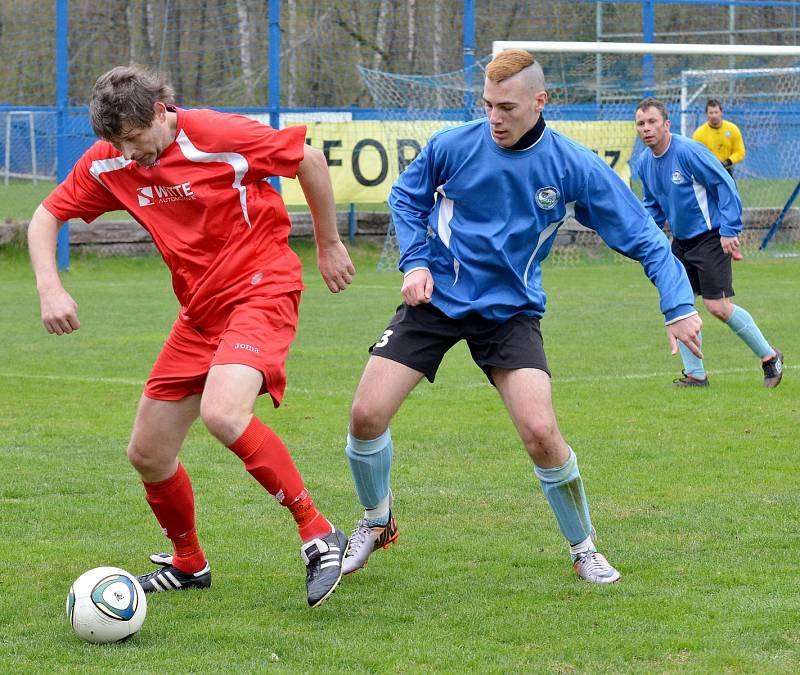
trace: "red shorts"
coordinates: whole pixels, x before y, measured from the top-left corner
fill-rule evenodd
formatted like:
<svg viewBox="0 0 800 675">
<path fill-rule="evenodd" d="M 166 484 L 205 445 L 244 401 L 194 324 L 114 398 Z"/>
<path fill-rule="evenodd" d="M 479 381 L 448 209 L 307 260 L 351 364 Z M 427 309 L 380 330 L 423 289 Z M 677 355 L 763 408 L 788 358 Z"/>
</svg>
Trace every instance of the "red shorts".
<svg viewBox="0 0 800 675">
<path fill-rule="evenodd" d="M 158 400 L 180 400 L 189 396 L 202 393 L 208 372 L 212 365 L 241 364 L 249 366 L 261 372 L 264 378 L 260 394 L 269 392 L 275 407 L 280 405 L 286 385 L 285 362 L 296 331 L 300 298 L 300 290 L 277 296 L 252 298 L 234 308 L 223 324 L 211 330 L 191 325 L 179 315 L 153 367 L 144 389 L 145 396 Z"/>
</svg>

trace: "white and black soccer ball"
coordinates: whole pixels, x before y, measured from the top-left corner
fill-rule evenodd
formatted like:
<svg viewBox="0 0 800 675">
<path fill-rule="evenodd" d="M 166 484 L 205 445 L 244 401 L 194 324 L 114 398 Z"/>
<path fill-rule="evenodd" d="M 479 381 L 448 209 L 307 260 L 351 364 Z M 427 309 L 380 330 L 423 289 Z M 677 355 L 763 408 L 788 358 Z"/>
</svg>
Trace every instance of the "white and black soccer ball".
<svg viewBox="0 0 800 675">
<path fill-rule="evenodd" d="M 141 627 L 146 615 L 147 603 L 143 589 L 136 578 L 124 570 L 116 567 L 97 567 L 84 573 L 75 580 L 68 593 L 66 608 L 69 620 L 77 635 L 88 642 L 102 644 L 120 641 L 136 633 Z"/>
</svg>

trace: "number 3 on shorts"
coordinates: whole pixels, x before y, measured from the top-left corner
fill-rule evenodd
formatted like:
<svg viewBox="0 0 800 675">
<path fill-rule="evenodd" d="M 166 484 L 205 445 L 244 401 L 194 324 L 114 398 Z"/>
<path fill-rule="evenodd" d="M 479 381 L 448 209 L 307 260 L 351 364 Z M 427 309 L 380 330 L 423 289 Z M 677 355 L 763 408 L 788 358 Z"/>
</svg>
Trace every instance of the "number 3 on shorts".
<svg viewBox="0 0 800 675">
<path fill-rule="evenodd" d="M 387 345 L 389 337 L 393 334 L 393 330 L 388 329 L 384 331 L 384 332 L 380 340 L 375 344 L 374 348 L 379 348 L 384 347 Z"/>
</svg>

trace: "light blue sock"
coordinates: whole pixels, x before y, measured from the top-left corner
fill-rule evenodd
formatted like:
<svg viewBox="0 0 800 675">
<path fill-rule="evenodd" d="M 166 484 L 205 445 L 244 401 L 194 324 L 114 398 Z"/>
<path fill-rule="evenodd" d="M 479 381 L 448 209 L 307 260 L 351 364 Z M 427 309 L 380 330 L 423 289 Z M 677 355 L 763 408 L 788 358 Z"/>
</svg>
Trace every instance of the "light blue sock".
<svg viewBox="0 0 800 675">
<path fill-rule="evenodd" d="M 685 374 L 701 380 L 706 378 L 703 360 L 694 355 L 685 344 L 679 340 L 678 343 L 679 350 L 683 364 Z M 700 331 L 698 334 L 698 342 L 702 345 L 702 335 Z"/>
<path fill-rule="evenodd" d="M 367 509 L 373 509 L 388 497 L 390 491 L 389 482 L 393 448 L 390 432 L 388 428 L 381 436 L 372 440 L 358 440 L 348 433 L 348 441 L 345 451 L 360 502 Z M 373 524 L 386 524 L 384 523 L 369 523 Z"/>
<path fill-rule="evenodd" d="M 763 359 L 768 358 L 774 355 L 774 351 L 766 340 L 750 314 L 745 309 L 733 304 L 733 311 L 730 317 L 726 323 L 731 329 L 759 358 Z"/>
<path fill-rule="evenodd" d="M 571 545 L 579 544 L 591 536 L 592 528 L 588 507 L 582 480 L 578 469 L 576 456 L 570 447 L 570 454 L 566 463 L 560 467 L 550 468 L 541 468 L 534 465 L 534 471 L 539 480 L 547 500 L 554 512 L 561 531 Z"/>
</svg>

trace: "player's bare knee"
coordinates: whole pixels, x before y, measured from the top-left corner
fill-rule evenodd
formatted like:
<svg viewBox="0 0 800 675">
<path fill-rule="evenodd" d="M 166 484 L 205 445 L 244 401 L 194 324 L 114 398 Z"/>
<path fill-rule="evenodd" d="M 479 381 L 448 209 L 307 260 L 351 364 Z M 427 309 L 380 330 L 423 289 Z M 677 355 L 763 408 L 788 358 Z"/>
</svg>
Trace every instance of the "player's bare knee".
<svg viewBox="0 0 800 675">
<path fill-rule="evenodd" d="M 240 437 L 249 422 L 251 415 L 227 409 L 216 405 L 202 403 L 200 413 L 201 419 L 210 433 L 227 447 Z"/>
<path fill-rule="evenodd" d="M 144 477 L 159 473 L 163 468 L 163 462 L 160 454 L 151 448 L 135 439 L 131 439 L 127 449 L 127 457 L 129 462 L 138 473 Z"/>
<path fill-rule="evenodd" d="M 546 455 L 552 451 L 556 451 L 560 446 L 559 442 L 560 436 L 557 426 L 555 422 L 532 420 L 520 426 L 519 430 L 520 436 L 526 448 L 531 456 L 535 458 L 541 455 Z"/>
<path fill-rule="evenodd" d="M 353 404 L 351 409 L 350 432 L 354 437 L 363 440 L 368 440 L 379 437 L 387 428 L 390 420 L 387 414 L 378 407 L 367 401 L 357 399 Z"/>
</svg>

